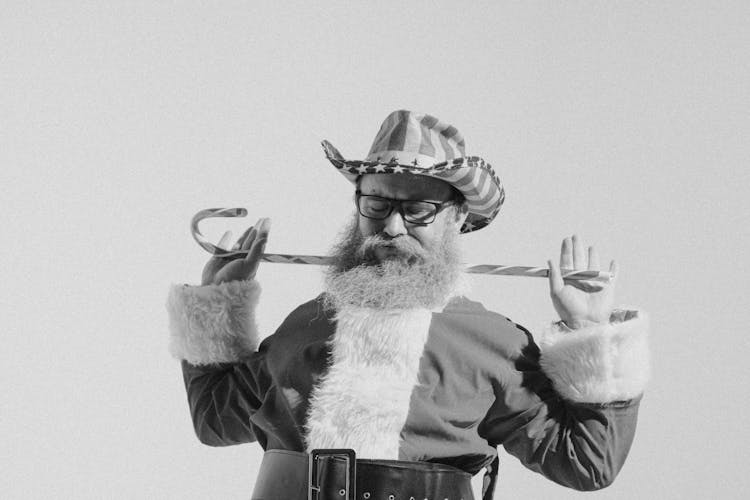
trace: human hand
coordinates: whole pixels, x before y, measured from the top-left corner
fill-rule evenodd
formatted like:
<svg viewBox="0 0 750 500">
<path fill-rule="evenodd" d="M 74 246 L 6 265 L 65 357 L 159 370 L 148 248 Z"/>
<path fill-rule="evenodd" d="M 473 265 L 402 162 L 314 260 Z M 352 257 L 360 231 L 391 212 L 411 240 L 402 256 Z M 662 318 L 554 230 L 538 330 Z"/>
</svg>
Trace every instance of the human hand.
<svg viewBox="0 0 750 500">
<path fill-rule="evenodd" d="M 562 278 L 560 269 L 581 270 L 594 270 L 599 271 L 599 259 L 596 249 L 592 246 L 588 247 L 588 253 L 584 252 L 584 247 L 577 235 L 562 240 L 559 268 L 552 260 L 548 260 L 550 293 L 554 307 L 565 324 L 572 329 L 580 328 L 593 323 L 607 323 L 612 312 L 614 300 L 614 281 L 604 282 L 581 280 L 566 280 Z M 615 261 L 611 260 L 609 270 L 614 279 L 617 269 Z"/>
<path fill-rule="evenodd" d="M 205 264 L 202 275 L 202 285 L 218 284 L 229 281 L 240 280 L 250 280 L 255 277 L 267 240 L 270 229 L 270 218 L 260 218 L 255 226 L 249 227 L 238 240 L 232 249 L 248 250 L 247 256 L 238 255 L 227 257 L 214 256 Z M 222 246 L 231 233 L 226 233 L 218 246 Z"/>
</svg>

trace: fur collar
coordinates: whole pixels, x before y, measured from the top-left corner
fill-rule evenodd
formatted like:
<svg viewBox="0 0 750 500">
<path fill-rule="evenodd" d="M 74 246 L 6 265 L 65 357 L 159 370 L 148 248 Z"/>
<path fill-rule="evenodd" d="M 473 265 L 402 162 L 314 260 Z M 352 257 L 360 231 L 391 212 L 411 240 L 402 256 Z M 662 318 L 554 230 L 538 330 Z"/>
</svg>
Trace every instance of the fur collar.
<svg viewBox="0 0 750 500">
<path fill-rule="evenodd" d="M 426 309 L 388 311 L 352 307 L 343 309 L 336 315 L 337 327 L 331 342 L 332 351 L 330 368 L 312 392 L 306 427 L 306 436 L 308 451 L 315 448 L 352 448 L 362 457 L 382 459 L 399 459 L 400 433 L 407 419 L 412 389 L 418 382 L 419 365 L 429 331 L 432 312 Z"/>
</svg>

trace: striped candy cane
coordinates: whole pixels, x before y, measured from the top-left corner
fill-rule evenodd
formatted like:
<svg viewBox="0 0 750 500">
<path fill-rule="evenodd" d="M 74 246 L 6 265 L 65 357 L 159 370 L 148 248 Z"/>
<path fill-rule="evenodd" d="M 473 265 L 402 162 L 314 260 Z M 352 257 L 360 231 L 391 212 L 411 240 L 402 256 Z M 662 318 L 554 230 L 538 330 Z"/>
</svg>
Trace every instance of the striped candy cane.
<svg viewBox="0 0 750 500">
<path fill-rule="evenodd" d="M 202 235 L 197 224 L 204 219 L 214 217 L 243 217 L 247 215 L 247 210 L 243 208 L 212 208 L 202 210 L 195 215 L 191 222 L 191 232 L 196 242 L 204 249 L 216 256 L 223 257 L 245 255 L 249 252 L 245 250 L 227 250 L 211 243 Z M 515 266 L 480 264 L 467 266 L 464 270 L 466 273 L 496 275 L 536 277 L 549 277 L 549 269 L 545 267 Z M 309 255 L 283 254 L 262 254 L 261 261 L 273 263 L 288 264 L 329 265 L 333 262 L 333 257 Z M 608 282 L 615 277 L 610 273 L 605 271 L 577 270 L 561 269 L 561 274 L 564 279 Z"/>
</svg>

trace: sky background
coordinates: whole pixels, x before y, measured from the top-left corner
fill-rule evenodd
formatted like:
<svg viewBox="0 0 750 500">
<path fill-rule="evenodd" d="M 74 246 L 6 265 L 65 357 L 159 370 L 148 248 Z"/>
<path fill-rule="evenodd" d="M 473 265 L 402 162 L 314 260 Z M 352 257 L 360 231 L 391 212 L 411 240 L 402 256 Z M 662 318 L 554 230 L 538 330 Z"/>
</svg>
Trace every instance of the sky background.
<svg viewBox="0 0 750 500">
<path fill-rule="evenodd" d="M 0 221 L 2 228 L 0 298 L 2 321 L 0 424 L 0 495 L 4 498 L 249 498 L 262 452 L 256 444 L 214 449 L 201 444 L 194 436 L 178 362 L 167 353 L 166 295 L 171 283 L 198 283 L 207 255 L 188 233 L 191 215 L 206 207 L 247 207 L 247 219 L 206 221 L 203 232 L 217 236 L 230 227 L 236 234 L 263 215 L 273 219 L 268 252 L 324 254 L 352 211 L 352 186 L 325 160 L 319 142 L 327 138 L 349 158 L 363 158 L 384 116 L 400 107 L 430 113 L 456 126 L 465 135 L 468 153 L 485 157 L 497 170 L 508 194 L 502 212 L 490 227 L 463 237 L 468 262 L 543 266 L 558 255 L 561 239 L 574 233 L 598 247 L 603 261 L 618 260 L 617 304 L 647 310 L 652 322 L 653 377 L 642 403 L 638 431 L 627 462 L 612 487 L 585 496 L 592 499 L 737 498 L 750 487 L 750 431 L 747 424 L 748 384 L 750 157 L 750 4 L 741 1 L 399 2 L 20 2 L 0 0 Z M 471 297 L 533 330 L 556 318 L 545 279 L 473 276 Z M 320 291 L 320 267 L 262 264 L 258 276 L 264 289 L 259 310 L 261 330 L 270 335 L 288 312 Z M 580 498 L 584 494 L 558 487 L 502 452 L 497 498 Z"/>
</svg>

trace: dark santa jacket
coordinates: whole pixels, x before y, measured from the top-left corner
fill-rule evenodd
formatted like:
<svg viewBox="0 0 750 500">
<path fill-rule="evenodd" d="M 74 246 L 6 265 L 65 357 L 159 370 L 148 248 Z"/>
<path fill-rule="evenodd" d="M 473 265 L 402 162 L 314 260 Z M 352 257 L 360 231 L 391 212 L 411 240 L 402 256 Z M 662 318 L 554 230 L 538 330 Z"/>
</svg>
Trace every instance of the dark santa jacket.
<svg viewBox="0 0 750 500">
<path fill-rule="evenodd" d="M 361 458 L 431 461 L 451 465 L 473 474 L 492 461 L 500 444 L 528 467 L 563 485 L 582 490 L 597 489 L 610 484 L 622 466 L 634 436 L 639 402 L 648 374 L 647 319 L 637 311 L 615 311 L 610 323 L 568 332 L 553 324 L 537 342 L 526 329 L 464 297 L 454 298 L 440 312 L 421 309 L 386 311 L 352 307 L 335 312 L 324 309 L 320 296 L 293 311 L 274 334 L 259 343 L 253 315 L 260 290 L 256 282 L 250 281 L 200 287 L 173 286 L 168 302 L 172 354 L 181 361 L 195 431 L 202 442 L 215 447 L 257 441 L 266 449 L 305 451 L 316 448 L 353 448 Z"/>
</svg>

